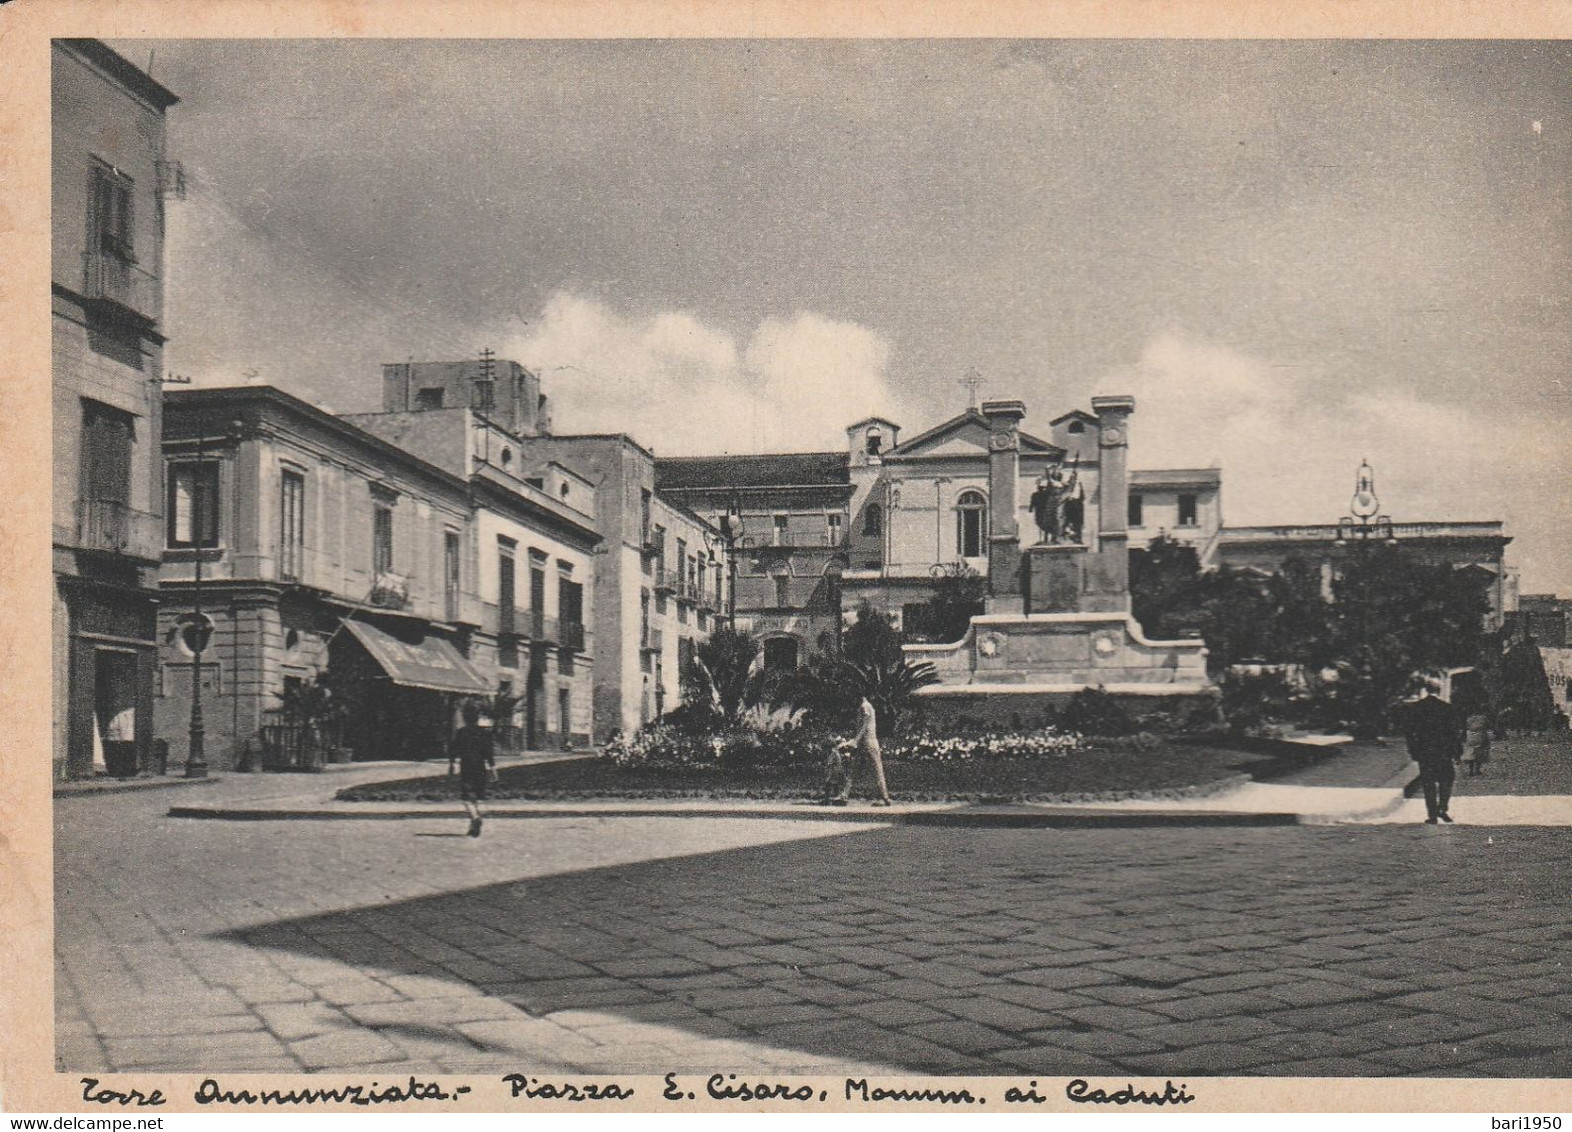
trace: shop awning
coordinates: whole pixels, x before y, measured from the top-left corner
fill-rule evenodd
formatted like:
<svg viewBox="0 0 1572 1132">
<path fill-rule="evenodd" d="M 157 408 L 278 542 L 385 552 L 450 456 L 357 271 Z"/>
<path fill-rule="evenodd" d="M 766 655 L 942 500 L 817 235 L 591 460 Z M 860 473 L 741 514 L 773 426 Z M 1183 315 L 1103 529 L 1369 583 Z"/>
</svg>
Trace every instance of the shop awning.
<svg viewBox="0 0 1572 1132">
<path fill-rule="evenodd" d="M 468 695 L 487 695 L 492 691 L 491 686 L 469 662 L 464 659 L 450 643 L 439 638 L 426 638 L 418 644 L 409 644 L 380 629 L 365 623 L 349 620 L 344 624 L 395 683 L 403 686 Z"/>
</svg>

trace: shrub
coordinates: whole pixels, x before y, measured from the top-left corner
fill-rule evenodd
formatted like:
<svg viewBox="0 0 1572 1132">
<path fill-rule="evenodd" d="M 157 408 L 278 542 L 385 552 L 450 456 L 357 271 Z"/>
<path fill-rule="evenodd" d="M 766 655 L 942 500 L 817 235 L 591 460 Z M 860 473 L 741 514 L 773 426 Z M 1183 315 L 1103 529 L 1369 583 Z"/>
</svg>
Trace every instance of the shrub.
<svg viewBox="0 0 1572 1132">
<path fill-rule="evenodd" d="M 830 733 L 808 728 L 793 728 L 771 732 L 751 731 L 734 731 L 725 736 L 720 758 L 721 764 L 728 769 L 745 770 L 769 768 L 784 769 L 823 766 L 838 738 Z"/>
<path fill-rule="evenodd" d="M 759 703 L 749 707 L 739 714 L 738 723 L 745 730 L 763 734 L 775 734 L 794 730 L 801 725 L 806 709 L 794 707 L 790 704 L 775 704 Z"/>
<path fill-rule="evenodd" d="M 1146 753 L 1159 750 L 1166 746 L 1166 741 L 1162 736 L 1152 732 L 1144 730 L 1125 735 L 1096 737 L 1085 740 L 1085 746 L 1100 750 L 1118 752 L 1139 752 Z"/>
<path fill-rule="evenodd" d="M 1222 678 L 1222 709 L 1228 728 L 1236 733 L 1256 731 L 1271 725 L 1283 725 L 1296 719 L 1303 714 L 1307 704 L 1301 691 L 1285 673 L 1277 671 L 1242 673 L 1230 671 Z"/>
<path fill-rule="evenodd" d="M 1099 686 L 1084 688 L 1074 694 L 1063 712 L 1062 721 L 1066 729 L 1088 736 L 1120 736 L 1129 734 L 1136 729 L 1129 713 L 1122 702 Z"/>
<path fill-rule="evenodd" d="M 681 704 L 662 715 L 657 723 L 687 734 L 707 736 L 725 727 L 725 718 L 710 700 L 696 699 Z"/>
<path fill-rule="evenodd" d="M 630 736 L 619 734 L 606 744 L 602 755 L 616 765 L 629 767 L 684 766 L 707 766 L 720 764 L 720 753 L 714 737 L 683 730 L 665 723 L 655 723 L 642 728 Z"/>
</svg>

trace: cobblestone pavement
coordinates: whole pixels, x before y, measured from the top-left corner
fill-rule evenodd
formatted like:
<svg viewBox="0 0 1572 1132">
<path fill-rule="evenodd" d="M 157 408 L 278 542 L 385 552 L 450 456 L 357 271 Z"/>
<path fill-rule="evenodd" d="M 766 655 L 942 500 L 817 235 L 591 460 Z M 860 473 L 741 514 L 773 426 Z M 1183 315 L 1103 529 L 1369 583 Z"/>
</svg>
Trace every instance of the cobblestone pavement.
<svg viewBox="0 0 1572 1132">
<path fill-rule="evenodd" d="M 57 1055 L 61 1069 L 666 1072 L 707 1070 L 1186 1074 L 1572 1076 L 1572 932 L 1566 913 L 1572 842 L 1564 829 L 1407 826 L 1113 829 L 958 829 L 749 819 L 588 817 L 490 822 L 482 839 L 464 838 L 461 821 L 185 822 L 161 816 L 171 799 L 145 792 L 57 802 Z"/>
</svg>

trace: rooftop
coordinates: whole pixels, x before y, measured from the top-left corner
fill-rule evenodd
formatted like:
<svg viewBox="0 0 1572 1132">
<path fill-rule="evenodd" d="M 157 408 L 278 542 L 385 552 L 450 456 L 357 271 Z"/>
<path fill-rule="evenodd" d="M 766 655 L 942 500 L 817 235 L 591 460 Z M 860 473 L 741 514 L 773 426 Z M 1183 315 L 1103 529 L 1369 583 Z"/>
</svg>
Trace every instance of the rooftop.
<svg viewBox="0 0 1572 1132">
<path fill-rule="evenodd" d="M 850 459 L 846 451 L 701 457 L 662 457 L 655 460 L 656 487 L 659 491 L 792 486 L 847 486 L 850 482 Z"/>
</svg>

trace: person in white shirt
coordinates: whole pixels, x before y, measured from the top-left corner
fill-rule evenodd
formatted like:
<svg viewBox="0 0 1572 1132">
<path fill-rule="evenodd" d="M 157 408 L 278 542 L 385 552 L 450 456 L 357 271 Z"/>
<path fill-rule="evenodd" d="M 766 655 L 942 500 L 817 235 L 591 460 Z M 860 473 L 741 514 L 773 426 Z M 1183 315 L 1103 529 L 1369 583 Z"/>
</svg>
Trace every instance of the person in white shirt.
<svg viewBox="0 0 1572 1132">
<path fill-rule="evenodd" d="M 856 770 L 862 766 L 870 767 L 879 795 L 872 805 L 889 806 L 891 801 L 882 764 L 882 756 L 878 738 L 877 712 L 867 697 L 862 696 L 857 707 L 857 729 L 850 742 L 854 749 L 855 762 L 851 768 L 847 767 L 844 753 L 838 749 L 832 754 L 824 799 L 827 804 L 843 806 L 848 803 Z"/>
</svg>

